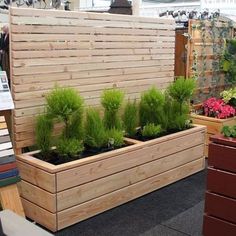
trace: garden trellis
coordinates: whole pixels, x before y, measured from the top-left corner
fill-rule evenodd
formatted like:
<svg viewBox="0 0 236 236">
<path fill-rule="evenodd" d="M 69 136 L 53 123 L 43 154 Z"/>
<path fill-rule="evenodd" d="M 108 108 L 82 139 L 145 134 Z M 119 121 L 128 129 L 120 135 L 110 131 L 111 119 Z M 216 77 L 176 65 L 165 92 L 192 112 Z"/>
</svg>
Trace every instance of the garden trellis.
<svg viewBox="0 0 236 236">
<path fill-rule="evenodd" d="M 233 33 L 234 27 L 233 22 L 229 20 L 222 21 L 217 18 L 215 18 L 208 20 L 190 20 L 188 28 L 188 46 L 187 69 L 186 76 L 193 76 L 197 79 L 198 83 L 198 87 L 195 98 L 195 102 L 200 102 L 211 96 L 217 96 L 221 91 L 230 86 L 232 86 L 231 82 L 227 79 L 222 71 L 220 63 L 221 56 L 224 50 L 224 45 L 225 39 L 229 39 L 233 37 Z"/>
</svg>

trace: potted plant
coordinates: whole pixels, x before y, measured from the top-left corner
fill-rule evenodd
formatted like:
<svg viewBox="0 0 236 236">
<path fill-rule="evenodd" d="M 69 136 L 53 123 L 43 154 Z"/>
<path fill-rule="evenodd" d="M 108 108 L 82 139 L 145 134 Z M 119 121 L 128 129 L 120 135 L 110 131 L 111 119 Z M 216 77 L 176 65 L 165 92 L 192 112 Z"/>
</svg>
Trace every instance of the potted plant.
<svg viewBox="0 0 236 236">
<path fill-rule="evenodd" d="M 236 118 L 235 116 L 236 112 L 235 108 L 228 104 L 222 99 L 214 98 L 216 97 L 211 97 L 205 101 L 195 110 L 191 113 L 191 118 L 193 123 L 207 126 L 207 133 L 205 151 L 205 155 L 207 158 L 208 154 L 208 148 L 209 138 L 211 135 L 218 134 L 220 133 L 223 126 L 228 125 L 232 125 L 236 124 Z"/>
<path fill-rule="evenodd" d="M 23 205 L 27 216 L 51 230 L 56 231 L 129 201 L 202 170 L 204 166 L 203 150 L 205 133 L 205 127 L 195 126 L 189 128 L 189 124 L 186 120 L 186 104 L 193 89 L 192 83 L 181 79 L 175 86 L 171 85 L 167 93 L 163 94 L 154 88 L 142 95 L 141 103 L 129 101 L 125 105 L 123 115 L 121 111 L 124 96 L 123 92 L 116 90 L 105 90 L 101 97 L 101 103 L 104 109 L 100 112 L 94 108 L 87 109 L 85 117 L 83 113 L 84 109 L 81 98 L 72 99 L 79 102 L 79 106 L 69 106 L 64 98 L 56 101 L 66 105 L 59 108 L 60 116 L 54 115 L 47 104 L 46 113 L 43 117 L 44 121 L 42 126 L 37 128 L 43 133 L 41 139 L 43 152 L 59 152 L 60 156 L 64 163 L 58 164 L 48 163 L 37 155 L 43 155 L 38 151 L 23 154 L 17 156 L 18 165 L 22 180 L 19 186 Z M 69 152 L 71 140 L 76 140 L 78 149 L 73 153 Z M 52 129 L 58 120 L 62 121 L 62 133 Z M 170 97 L 172 98 L 170 102 L 173 106 L 172 113 L 164 116 Z M 189 95 L 177 99 L 177 93 L 180 89 L 184 93 L 186 89 Z M 134 140 L 130 137 L 136 137 L 141 131 L 144 139 Z M 160 114 L 155 114 L 155 120 L 151 115 L 152 109 Z M 62 139 L 62 155 L 60 154 L 61 150 L 57 150 Z M 144 116 L 144 109 L 150 112 L 148 116 Z M 63 112 L 67 110 L 68 118 L 64 118 Z M 177 115 L 172 122 L 171 114 Z M 69 139 L 69 143 L 64 142 L 64 138 Z M 123 138 L 126 133 L 129 139 Z M 53 144 L 57 148 L 50 148 Z M 51 93 L 46 98 L 51 98 Z M 75 113 L 79 117 L 74 117 Z M 139 123 L 142 119 L 143 124 Z"/>
<path fill-rule="evenodd" d="M 215 135 L 210 138 L 211 142 L 209 145 L 209 158 L 207 176 L 207 188 L 205 200 L 205 211 L 204 218 L 203 231 L 204 235 L 236 235 L 236 214 L 235 216 L 236 209 L 236 188 L 234 187 L 236 183 L 236 126 L 228 127 L 230 126 L 224 126 L 222 130 L 223 134 L 219 134 Z"/>
<path fill-rule="evenodd" d="M 222 92 L 220 93 L 222 94 L 220 94 L 222 98 L 225 103 L 230 105 L 234 107 L 235 109 L 236 107 L 236 87 L 232 88 L 228 89 L 230 90 L 226 90 Z"/>
</svg>

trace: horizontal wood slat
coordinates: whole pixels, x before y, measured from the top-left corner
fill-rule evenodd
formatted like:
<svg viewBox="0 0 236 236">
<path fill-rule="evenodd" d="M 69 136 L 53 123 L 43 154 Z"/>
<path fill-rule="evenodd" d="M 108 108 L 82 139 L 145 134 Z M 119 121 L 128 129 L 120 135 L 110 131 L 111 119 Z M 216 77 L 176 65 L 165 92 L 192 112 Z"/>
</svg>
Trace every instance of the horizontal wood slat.
<svg viewBox="0 0 236 236">
<path fill-rule="evenodd" d="M 13 122 L 15 147 L 19 149 L 34 144 L 34 116 L 44 111 L 45 95 L 54 88 L 56 83 L 60 86 L 67 86 L 75 88 L 84 97 L 86 105 L 99 105 L 101 91 L 105 89 L 118 88 L 126 92 L 126 99 L 139 99 L 141 93 L 154 85 L 164 90 L 174 77 L 175 20 L 144 17 L 126 16 L 122 15 L 59 11 L 51 10 L 26 9 L 10 8 L 10 40 L 12 71 L 12 87 L 15 110 L 13 114 Z"/>
</svg>

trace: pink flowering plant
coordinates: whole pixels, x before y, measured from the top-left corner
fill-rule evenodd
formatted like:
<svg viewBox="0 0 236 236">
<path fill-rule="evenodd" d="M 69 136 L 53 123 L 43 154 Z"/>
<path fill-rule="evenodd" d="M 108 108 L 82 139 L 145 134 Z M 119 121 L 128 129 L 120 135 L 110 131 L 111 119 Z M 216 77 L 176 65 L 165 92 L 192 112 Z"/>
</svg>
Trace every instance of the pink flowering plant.
<svg viewBox="0 0 236 236">
<path fill-rule="evenodd" d="M 224 119 L 235 116 L 236 112 L 236 110 L 231 106 L 226 104 L 222 99 L 218 99 L 218 98 L 213 97 L 208 99 L 203 103 L 203 109 L 204 115 L 211 117 L 219 118 L 220 119 Z"/>
</svg>

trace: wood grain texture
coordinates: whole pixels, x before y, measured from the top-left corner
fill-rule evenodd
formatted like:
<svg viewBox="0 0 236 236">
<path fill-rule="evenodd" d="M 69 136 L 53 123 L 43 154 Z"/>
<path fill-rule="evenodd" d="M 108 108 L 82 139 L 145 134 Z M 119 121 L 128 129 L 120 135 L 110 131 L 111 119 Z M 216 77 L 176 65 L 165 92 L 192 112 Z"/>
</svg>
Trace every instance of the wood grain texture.
<svg viewBox="0 0 236 236">
<path fill-rule="evenodd" d="M 22 216 L 25 217 L 24 211 L 22 205 L 16 184 L 11 184 L 11 185 L 3 187 L 0 188 L 0 195 L 1 205 L 3 209 L 9 209 L 16 213 L 17 214 Z"/>
<path fill-rule="evenodd" d="M 158 174 L 165 172 L 174 168 L 203 157 L 203 152 L 204 146 L 200 145 L 188 149 L 181 152 L 164 157 L 155 161 L 152 161 L 136 167 L 111 175 L 87 183 L 58 193 L 57 196 L 57 203 L 58 211 L 74 206 L 98 197 L 133 184 Z"/>
<path fill-rule="evenodd" d="M 27 182 L 22 180 L 22 181 L 18 183 L 18 187 L 20 195 L 20 196 L 29 201 L 41 207 L 50 212 L 55 213 L 57 208 L 56 207 L 56 194 L 52 194 L 46 191 Z"/>
<path fill-rule="evenodd" d="M 23 198 L 21 198 L 22 204 L 25 211 L 26 216 L 27 216 L 40 224 L 44 226 L 48 229 L 54 232 L 57 231 L 57 225 L 56 218 L 56 214 L 51 213 L 40 207 Z"/>
<path fill-rule="evenodd" d="M 48 173 L 38 168 L 36 168 L 25 163 L 18 161 L 17 162 L 17 166 L 20 172 L 20 175 L 22 179 L 39 187 L 48 191 L 52 193 L 55 193 L 56 191 L 55 175 L 53 174 Z"/>
<path fill-rule="evenodd" d="M 94 200 L 85 203 L 71 208 L 58 213 L 58 230 L 88 218 L 94 215 L 129 201 L 155 190 L 188 176 L 201 170 L 204 168 L 204 158 L 200 158 L 202 159 L 197 160 L 163 173 L 147 179 L 138 183 L 122 189 L 103 196 Z"/>
<path fill-rule="evenodd" d="M 12 87 L 15 110 L 13 115 L 14 145 L 17 149 L 33 145 L 35 141 L 34 126 L 35 116 L 44 111 L 45 97 L 48 92 L 55 87 L 55 82 L 60 86 L 67 86 L 75 88 L 84 98 L 87 105 L 98 105 L 102 89 L 118 88 L 126 92 L 126 99 L 139 99 L 141 93 L 154 85 L 164 90 L 174 78 L 174 68 L 175 24 L 173 20 L 165 19 L 154 19 L 143 17 L 126 16 L 92 13 L 39 10 L 25 9 L 24 11 L 13 7 L 10 12 L 11 30 L 11 39 Z M 31 125 L 26 121 L 31 120 Z"/>
</svg>

